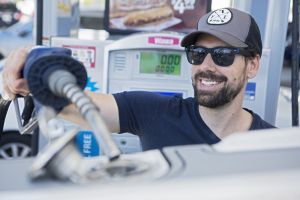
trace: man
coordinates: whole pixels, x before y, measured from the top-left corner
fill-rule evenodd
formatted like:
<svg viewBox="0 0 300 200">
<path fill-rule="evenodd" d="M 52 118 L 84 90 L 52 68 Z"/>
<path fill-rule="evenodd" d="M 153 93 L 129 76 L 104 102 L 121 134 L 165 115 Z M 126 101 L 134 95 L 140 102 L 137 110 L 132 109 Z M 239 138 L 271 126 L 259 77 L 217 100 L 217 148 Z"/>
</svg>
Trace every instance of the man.
<svg viewBox="0 0 300 200">
<path fill-rule="evenodd" d="M 262 44 L 259 29 L 254 19 L 248 14 L 232 8 L 211 11 L 200 19 L 196 31 L 189 34 L 182 40 L 181 45 L 186 48 L 187 57 L 192 66 L 192 80 L 195 93 L 195 98 L 168 97 L 148 92 L 125 92 L 111 95 L 90 93 L 88 94 L 101 110 L 102 115 L 111 132 L 130 132 L 139 136 L 144 150 L 164 147 L 165 146 L 202 143 L 213 144 L 218 142 L 225 137 L 236 132 L 258 129 L 272 128 L 273 126 L 264 121 L 255 113 L 242 107 L 244 92 L 248 79 L 254 78 L 258 72 L 260 58 L 262 51 Z M 9 57 L 3 70 L 4 90 L 6 95 L 12 99 L 17 92 L 24 95 L 29 93 L 26 81 L 19 77 L 29 49 L 22 49 L 12 53 Z M 73 107 L 69 106 L 62 112 L 62 116 L 80 122 L 79 118 L 75 116 Z"/>
</svg>

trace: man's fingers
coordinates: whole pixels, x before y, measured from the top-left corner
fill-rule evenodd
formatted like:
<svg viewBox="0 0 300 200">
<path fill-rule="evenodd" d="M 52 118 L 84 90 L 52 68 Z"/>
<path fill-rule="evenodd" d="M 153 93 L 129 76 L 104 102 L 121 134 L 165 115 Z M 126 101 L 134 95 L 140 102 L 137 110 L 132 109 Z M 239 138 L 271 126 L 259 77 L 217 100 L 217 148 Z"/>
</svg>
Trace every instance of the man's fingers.
<svg viewBox="0 0 300 200">
<path fill-rule="evenodd" d="M 13 100 L 15 98 L 15 94 L 14 94 L 11 92 L 10 91 L 7 87 L 8 86 L 4 86 L 3 89 L 2 94 L 2 98 L 5 100 Z"/>
<path fill-rule="evenodd" d="M 25 94 L 25 95 L 29 94 L 29 91 L 28 87 L 27 82 L 25 79 L 17 79 L 19 80 L 15 80 L 12 84 L 8 85 L 10 86 L 9 89 L 12 93 L 17 94 Z"/>
<path fill-rule="evenodd" d="M 16 94 L 27 95 L 29 92 L 27 81 L 22 78 L 22 71 L 28 54 L 32 48 L 33 47 L 28 47 L 17 49 L 11 52 L 6 59 L 6 61 L 4 65 L 2 76 L 3 76 L 3 89 L 5 98 L 13 99 L 14 98 Z"/>
</svg>

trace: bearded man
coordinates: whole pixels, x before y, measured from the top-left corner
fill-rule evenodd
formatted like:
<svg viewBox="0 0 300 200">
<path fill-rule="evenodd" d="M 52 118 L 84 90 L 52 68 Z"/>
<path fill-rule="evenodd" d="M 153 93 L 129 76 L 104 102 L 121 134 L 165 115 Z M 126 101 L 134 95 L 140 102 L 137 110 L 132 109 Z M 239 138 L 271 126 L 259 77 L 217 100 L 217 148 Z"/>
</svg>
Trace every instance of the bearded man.
<svg viewBox="0 0 300 200">
<path fill-rule="evenodd" d="M 192 80 L 195 96 L 188 98 L 163 96 L 149 92 L 134 91 L 109 94 L 89 93 L 89 95 L 100 109 L 103 117 L 110 131 L 116 133 L 130 132 L 140 137 L 143 150 L 155 149 L 169 146 L 191 144 L 215 144 L 225 137 L 238 132 L 259 129 L 272 128 L 274 127 L 263 120 L 251 110 L 242 107 L 244 92 L 248 80 L 254 78 L 258 72 L 262 49 L 262 43 L 259 29 L 253 17 L 247 13 L 231 8 L 223 8 L 211 12 L 203 16 L 198 22 L 196 31 L 190 33 L 182 39 L 181 44 L 185 49 L 188 61 L 192 64 Z M 3 74 L 4 96 L 12 100 L 16 94 L 25 95 L 29 93 L 27 82 L 21 78 L 21 72 L 29 50 L 28 48 L 22 48 L 12 53 L 8 58 L 4 67 Z M 61 116 L 79 123 L 81 119 L 74 113 L 74 107 L 70 106 L 63 110 Z"/>
</svg>

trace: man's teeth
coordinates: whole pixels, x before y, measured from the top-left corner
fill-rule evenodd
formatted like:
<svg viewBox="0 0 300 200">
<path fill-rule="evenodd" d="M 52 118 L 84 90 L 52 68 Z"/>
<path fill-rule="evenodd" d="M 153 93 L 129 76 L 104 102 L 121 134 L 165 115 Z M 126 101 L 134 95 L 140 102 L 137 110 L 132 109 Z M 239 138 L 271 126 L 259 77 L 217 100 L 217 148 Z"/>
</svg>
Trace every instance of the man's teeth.
<svg viewBox="0 0 300 200">
<path fill-rule="evenodd" d="M 202 78 L 201 82 L 202 84 L 207 85 L 214 85 L 218 83 L 217 81 L 209 80 L 203 80 Z"/>
</svg>

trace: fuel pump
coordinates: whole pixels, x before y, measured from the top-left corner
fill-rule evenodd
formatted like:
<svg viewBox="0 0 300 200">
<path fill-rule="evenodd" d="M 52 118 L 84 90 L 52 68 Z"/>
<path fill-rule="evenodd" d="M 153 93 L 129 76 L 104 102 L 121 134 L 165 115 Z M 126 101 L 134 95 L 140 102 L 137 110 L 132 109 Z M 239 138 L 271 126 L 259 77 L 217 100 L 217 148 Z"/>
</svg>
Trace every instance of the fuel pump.
<svg viewBox="0 0 300 200">
<path fill-rule="evenodd" d="M 87 179 L 96 179 L 102 177 L 125 177 L 132 175 L 151 172 L 156 164 L 147 162 L 129 156 L 122 157 L 120 152 L 100 115 L 100 112 L 96 105 L 88 98 L 83 91 L 87 78 L 87 74 L 83 65 L 79 62 L 71 57 L 71 50 L 63 48 L 37 48 L 32 50 L 28 56 L 23 72 L 35 101 L 38 111 L 42 110 L 44 106 L 48 106 L 57 111 L 61 109 L 70 103 L 75 104 L 79 109 L 82 116 L 93 130 L 96 140 L 101 143 L 101 147 L 105 155 L 104 158 L 105 162 L 87 166 L 84 165 L 84 159 L 76 148 L 74 138 L 78 130 L 73 129 L 63 135 L 52 142 L 39 155 L 33 163 L 30 170 L 30 175 L 33 180 L 45 174 L 50 174 L 59 179 L 76 181 L 83 181 Z M 157 153 L 161 157 L 161 161 L 166 162 L 158 150 Z"/>
</svg>

